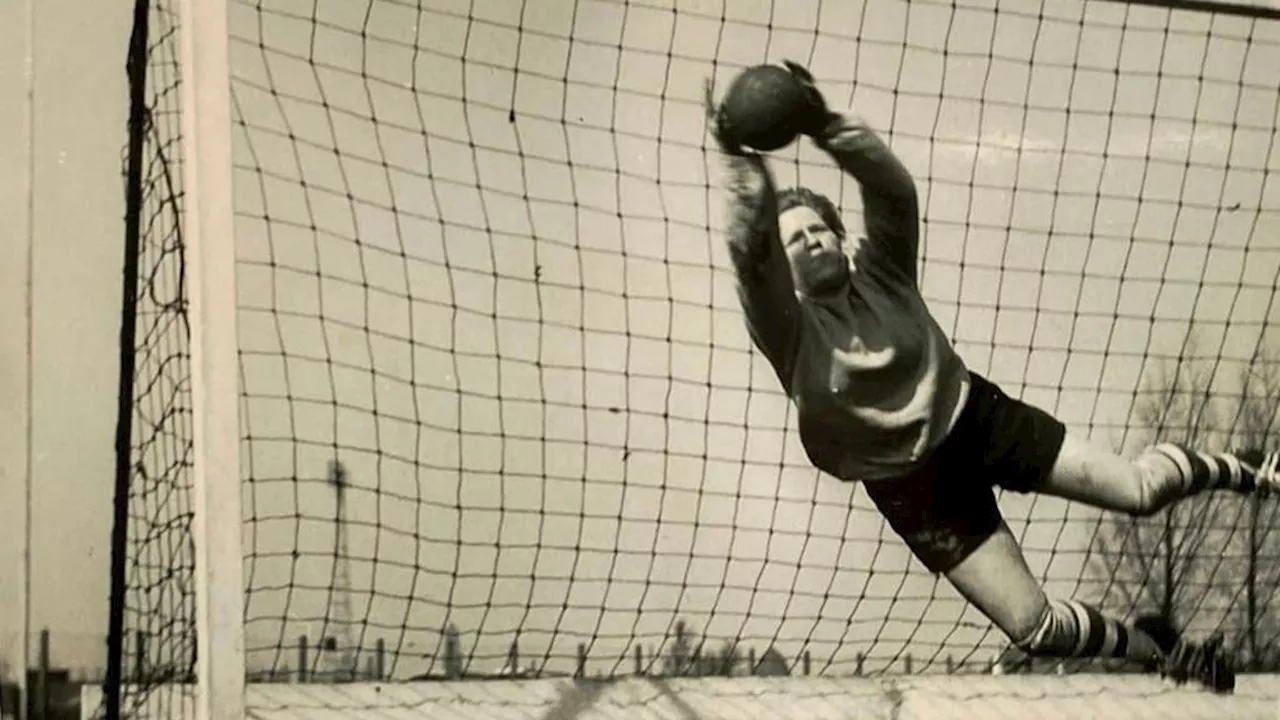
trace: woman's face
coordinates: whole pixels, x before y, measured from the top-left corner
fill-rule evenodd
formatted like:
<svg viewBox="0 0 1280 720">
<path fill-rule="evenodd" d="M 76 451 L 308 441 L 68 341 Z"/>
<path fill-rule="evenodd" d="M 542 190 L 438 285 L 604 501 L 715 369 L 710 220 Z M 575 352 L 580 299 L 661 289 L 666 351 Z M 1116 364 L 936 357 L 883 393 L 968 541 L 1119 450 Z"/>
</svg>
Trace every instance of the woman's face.
<svg viewBox="0 0 1280 720">
<path fill-rule="evenodd" d="M 817 211 L 805 205 L 790 208 L 779 215 L 780 236 L 789 262 L 797 291 L 806 296 L 822 295 L 836 290 L 848 281 L 848 260 L 842 252 L 842 238 L 828 226 Z"/>
</svg>

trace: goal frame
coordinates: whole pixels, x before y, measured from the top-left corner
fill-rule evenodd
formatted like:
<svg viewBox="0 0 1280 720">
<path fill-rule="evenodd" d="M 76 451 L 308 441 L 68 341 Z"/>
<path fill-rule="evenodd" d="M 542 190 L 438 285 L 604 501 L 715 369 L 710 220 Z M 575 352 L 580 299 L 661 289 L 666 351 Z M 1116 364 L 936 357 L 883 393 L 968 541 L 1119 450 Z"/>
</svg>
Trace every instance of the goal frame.
<svg viewBox="0 0 1280 720">
<path fill-rule="evenodd" d="M 238 379 L 235 252 L 233 208 L 228 7 L 226 0 L 180 0 L 181 115 L 184 194 L 183 230 L 187 247 L 193 426 L 193 483 L 196 638 L 196 717 L 200 720 L 234 720 L 245 716 L 246 662 L 245 658 Z"/>
<path fill-rule="evenodd" d="M 241 447 L 233 165 L 229 7 L 227 0 L 177 0 L 179 23 L 183 173 L 182 230 L 187 250 L 185 273 L 189 300 L 193 450 L 192 462 L 196 672 L 193 698 L 198 720 L 239 720 L 247 715 L 247 673 L 245 627 Z"/>
</svg>

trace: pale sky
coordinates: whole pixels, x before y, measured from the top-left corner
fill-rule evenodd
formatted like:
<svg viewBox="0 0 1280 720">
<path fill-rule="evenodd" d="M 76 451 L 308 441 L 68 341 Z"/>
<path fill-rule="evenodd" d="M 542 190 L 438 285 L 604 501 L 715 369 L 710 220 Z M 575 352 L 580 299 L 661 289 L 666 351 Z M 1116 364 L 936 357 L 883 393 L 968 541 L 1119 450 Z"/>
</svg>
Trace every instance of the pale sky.
<svg viewBox="0 0 1280 720">
<path fill-rule="evenodd" d="M 34 212 L 27 213 L 27 151 L 23 129 L 27 110 L 25 73 L 27 52 L 25 2 L 0 2 L 0 144 L 0 254 L 0 458 L 0 664 L 13 668 L 17 653 L 20 533 L 26 438 L 23 429 L 26 364 L 25 253 L 28 220 L 33 223 L 34 263 L 32 498 L 33 534 L 32 612 L 34 629 L 51 628 L 54 662 L 75 667 L 100 667 L 104 664 L 119 337 L 123 223 L 123 188 L 120 174 L 127 110 L 124 64 L 132 17 L 130 1 L 112 0 L 87 4 L 70 0 L 38 0 L 35 26 Z"/>
<path fill-rule="evenodd" d="M 884 133 L 917 179 L 924 217 L 922 289 L 969 366 L 1101 443 L 1122 443 L 1143 362 L 1177 355 L 1193 317 L 1226 383 L 1267 324 L 1275 325 L 1280 249 L 1280 156 L 1273 131 L 1280 108 L 1280 22 L 1251 24 L 1105 3 L 1050 3 L 1026 12 L 952 9 L 950 3 L 794 3 L 771 19 L 769 2 L 557 2 L 231 3 L 239 313 L 243 401 L 249 666 L 293 663 L 292 638 L 321 635 L 333 568 L 333 494 L 322 478 L 335 452 L 351 470 L 349 517 L 355 641 L 387 640 L 397 677 L 426 671 L 445 623 L 456 623 L 478 670 L 497 670 L 517 628 L 525 657 L 568 671 L 577 642 L 590 643 L 591 670 L 629 669 L 632 642 L 655 648 L 679 617 L 718 643 L 731 636 L 793 656 L 807 642 L 817 671 L 848 672 L 855 652 L 873 654 L 872 670 L 903 652 L 938 663 L 946 654 L 984 660 L 1005 640 L 922 568 L 887 530 L 862 491 L 809 468 L 770 367 L 749 348 L 722 247 L 723 199 L 702 126 L 702 79 L 712 75 L 721 89 L 742 66 L 790 57 L 809 66 L 832 105 L 853 108 Z M 101 516 L 76 518 L 106 541 L 114 383 L 115 251 L 79 284 L 103 327 L 91 352 L 80 334 L 36 342 L 40 357 L 107 357 L 93 386 L 61 383 L 37 360 L 37 408 L 56 407 L 36 449 L 41 494 L 95 477 Z M 1095 514 L 1055 500 L 1002 496 L 1002 507 L 1051 593 L 1075 591 Z M 40 618 L 95 631 L 105 623 L 105 566 L 82 565 L 104 581 L 75 592 L 40 574 Z M 806 143 L 773 155 L 780 183 L 801 182 L 838 198 L 856 228 L 857 189 Z M 103 453 L 66 453 L 55 440 L 76 398 L 91 396 Z M 99 157 L 100 188 L 118 188 L 119 143 Z M 69 557 L 46 536 L 40 568 Z M 57 298 L 47 263 L 36 277 L 41 298 Z M 101 242 L 118 251 L 119 224 Z"/>
</svg>

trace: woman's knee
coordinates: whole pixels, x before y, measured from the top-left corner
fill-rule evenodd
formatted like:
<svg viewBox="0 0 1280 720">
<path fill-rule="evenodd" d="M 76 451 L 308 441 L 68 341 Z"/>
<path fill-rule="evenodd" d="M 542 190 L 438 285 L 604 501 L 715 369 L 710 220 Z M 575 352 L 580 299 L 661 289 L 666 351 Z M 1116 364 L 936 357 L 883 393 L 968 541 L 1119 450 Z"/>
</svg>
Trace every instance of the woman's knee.
<svg viewBox="0 0 1280 720">
<path fill-rule="evenodd" d="M 1108 449 L 1068 434 L 1064 442 L 1058 458 L 1041 491 L 1073 501 L 1082 502 L 1104 509 L 1139 516 L 1148 515 L 1167 505 L 1171 498 L 1166 489 L 1165 472 L 1159 465 L 1159 458 L 1148 458 L 1146 453 L 1136 459 L 1127 458 Z"/>
<path fill-rule="evenodd" d="M 1175 476 L 1163 465 L 1167 462 L 1167 458 L 1149 449 L 1132 462 L 1135 489 L 1133 507 L 1127 510 L 1131 516 L 1144 517 L 1152 515 L 1162 510 L 1178 497 L 1180 489 Z"/>
</svg>

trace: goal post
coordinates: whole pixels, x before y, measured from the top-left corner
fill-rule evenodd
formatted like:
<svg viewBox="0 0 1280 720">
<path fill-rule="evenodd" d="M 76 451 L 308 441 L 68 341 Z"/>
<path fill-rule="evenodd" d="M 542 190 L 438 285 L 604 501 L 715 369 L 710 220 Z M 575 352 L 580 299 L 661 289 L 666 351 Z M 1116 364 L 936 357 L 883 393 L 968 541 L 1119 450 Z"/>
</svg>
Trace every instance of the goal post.
<svg viewBox="0 0 1280 720">
<path fill-rule="evenodd" d="M 240 448 L 240 431 L 235 238 L 232 181 L 232 129 L 229 87 L 232 77 L 228 59 L 227 0 L 179 0 L 184 176 L 184 222 L 190 302 L 190 324 L 193 462 L 192 479 L 194 512 L 197 720 L 235 720 L 244 716 L 246 667 L 245 663 Z"/>
<path fill-rule="evenodd" d="M 128 58 L 130 121 L 124 164 L 126 229 L 120 350 L 119 404 L 107 670 L 104 686 L 82 696 L 82 716 L 111 720 L 154 717 L 226 720 L 244 717 L 246 675 L 244 625 L 239 389 L 235 252 L 227 20 L 226 0 L 135 0 Z"/>
</svg>

